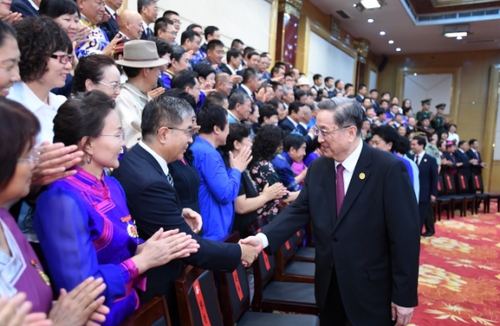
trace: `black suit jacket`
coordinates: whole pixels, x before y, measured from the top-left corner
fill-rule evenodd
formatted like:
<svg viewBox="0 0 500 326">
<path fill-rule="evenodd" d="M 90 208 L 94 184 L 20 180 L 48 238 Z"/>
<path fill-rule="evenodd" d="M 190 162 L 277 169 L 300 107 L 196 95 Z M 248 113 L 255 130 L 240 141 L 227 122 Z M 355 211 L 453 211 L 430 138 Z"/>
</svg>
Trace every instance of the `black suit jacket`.
<svg viewBox="0 0 500 326">
<path fill-rule="evenodd" d="M 480 175 L 482 172 L 482 167 L 479 165 L 483 162 L 482 159 L 481 155 L 479 151 L 477 151 L 477 158 L 476 156 L 472 149 L 469 149 L 466 153 L 469 158 L 469 160 L 476 159 L 478 159 L 478 164 L 476 165 L 471 164 L 470 167 L 471 173 L 473 174 Z"/>
<path fill-rule="evenodd" d="M 218 270 L 225 272 L 234 270 L 240 262 L 241 252 L 239 245 L 217 242 L 206 240 L 193 233 L 181 215 L 182 209 L 177 192 L 169 183 L 159 164 L 154 157 L 139 145 L 135 145 L 120 161 L 120 167 L 113 172 L 113 176 L 120 182 L 126 194 L 128 207 L 133 218 L 136 222 L 140 237 L 146 240 L 161 227 L 165 230 L 177 229 L 193 236 L 200 245 L 199 251 L 187 258 L 174 260 L 167 264 L 150 270 L 146 272 L 148 278 L 146 292 L 141 293 L 141 302 L 149 301 L 156 293 L 167 296 L 171 313 L 177 315 L 176 298 L 174 288 L 174 282 L 186 264 L 197 266 L 205 269 Z"/>
<path fill-rule="evenodd" d="M 339 290 L 348 319 L 354 325 L 392 325 L 390 303 L 412 308 L 418 304 L 417 294 L 420 238 L 418 209 L 414 192 L 405 164 L 389 153 L 374 149 L 363 143 L 363 148 L 350 182 L 349 187 L 338 217 L 336 213 L 336 200 L 335 191 L 336 179 L 335 164 L 332 158 L 320 157 L 311 163 L 302 189 L 296 201 L 290 205 L 271 223 L 262 229 L 269 241 L 268 252 L 274 252 L 299 229 L 311 219 L 313 226 L 316 250 L 315 289 L 316 301 L 322 314 L 330 309 L 336 309 L 332 302 L 326 300 L 330 282 L 338 282 Z M 336 278 L 332 277 L 333 268 L 336 273 Z"/>
<path fill-rule="evenodd" d="M 283 130 L 288 132 L 292 132 L 297 131 L 297 129 L 291 121 L 287 118 L 283 119 L 284 120 L 279 121 L 279 127 Z"/>
<path fill-rule="evenodd" d="M 364 98 L 362 95 L 358 94 L 356 96 L 356 100 L 361 103 L 363 102 Z"/>
<path fill-rule="evenodd" d="M 113 16 L 111 16 L 111 14 L 106 8 L 106 12 L 112 17 L 109 20 L 101 24 L 100 23 L 100 28 L 105 32 L 107 36 L 109 41 L 113 40 L 116 35 L 118 34 L 119 30 L 118 24 Z"/>
<path fill-rule="evenodd" d="M 436 159 L 426 153 L 425 153 L 421 161 L 418 165 L 419 171 L 420 193 L 419 198 L 419 202 L 426 203 L 430 202 L 431 196 L 437 196 L 438 169 Z M 415 161 L 414 156 L 409 156 L 409 158 Z"/>
<path fill-rule="evenodd" d="M 221 71 L 230 75 L 231 76 L 233 74 L 231 70 L 228 68 L 226 64 L 221 63 L 219 66 L 219 69 L 221 69 Z"/>
<path fill-rule="evenodd" d="M 10 9 L 12 12 L 21 13 L 23 18 L 25 17 L 34 16 L 39 16 L 39 14 L 37 10 L 26 0 L 13 0 L 11 4 L 11 9 Z"/>
<path fill-rule="evenodd" d="M 459 167 L 458 168 L 458 173 L 464 175 L 468 178 L 470 175 L 470 169 L 471 165 L 470 163 L 470 159 L 466 153 L 462 153 L 458 148 L 454 153 L 457 163 L 463 163 L 463 165 Z"/>
</svg>

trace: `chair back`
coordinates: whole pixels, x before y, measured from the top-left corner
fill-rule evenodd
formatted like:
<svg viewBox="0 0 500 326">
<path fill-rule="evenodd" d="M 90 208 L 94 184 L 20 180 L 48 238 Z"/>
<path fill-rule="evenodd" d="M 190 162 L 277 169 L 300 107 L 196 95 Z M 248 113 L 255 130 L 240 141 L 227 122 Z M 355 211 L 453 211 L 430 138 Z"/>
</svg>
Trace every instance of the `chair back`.
<svg viewBox="0 0 500 326">
<path fill-rule="evenodd" d="M 269 221 L 267 217 L 263 217 L 259 219 L 258 219 L 251 223 L 247 225 L 247 230 L 249 234 L 254 235 L 258 233 L 265 225 L 269 224 Z"/>
<path fill-rule="evenodd" d="M 191 266 L 187 266 L 175 282 L 176 292 L 181 323 L 182 326 L 222 326 L 223 324 L 213 278 L 212 272 Z"/>
<path fill-rule="evenodd" d="M 482 176 L 481 174 L 473 174 L 471 178 L 471 188 L 474 193 L 483 193 L 484 191 L 484 186 Z"/>
<path fill-rule="evenodd" d="M 250 306 L 250 293 L 246 270 L 242 264 L 239 264 L 236 270 L 231 273 L 218 273 L 219 285 L 219 301 L 224 303 L 221 307 L 223 318 L 224 326 L 234 326 L 245 311 L 248 311 Z M 237 243 L 240 237 L 238 233 L 236 232 L 227 237 L 224 242 L 231 243 Z"/>
<path fill-rule="evenodd" d="M 444 182 L 447 195 L 448 194 L 455 194 L 457 193 L 455 184 L 455 180 L 454 175 L 445 174 L 444 177 Z"/>
<path fill-rule="evenodd" d="M 153 299 L 141 306 L 133 313 L 121 322 L 118 326 L 142 326 L 146 325 L 159 326 L 171 326 L 171 323 L 167 303 L 165 297 L 154 297 Z"/>
<path fill-rule="evenodd" d="M 456 176 L 458 177 L 458 182 L 457 189 L 458 193 L 468 193 L 469 191 L 469 183 L 468 176 L 460 173 Z"/>
<path fill-rule="evenodd" d="M 443 178 L 440 174 L 438 177 L 437 186 L 438 196 L 442 196 L 445 195 L 445 187 L 444 183 Z"/>
</svg>

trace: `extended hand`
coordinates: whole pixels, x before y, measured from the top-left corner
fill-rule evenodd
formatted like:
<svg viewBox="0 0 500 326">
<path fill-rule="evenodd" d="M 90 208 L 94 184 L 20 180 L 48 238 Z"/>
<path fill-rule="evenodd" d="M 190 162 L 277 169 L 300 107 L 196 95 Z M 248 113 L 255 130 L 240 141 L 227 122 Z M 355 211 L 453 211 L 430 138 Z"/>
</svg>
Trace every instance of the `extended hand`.
<svg viewBox="0 0 500 326">
<path fill-rule="evenodd" d="M 255 248 L 251 245 L 246 244 L 242 244 L 240 240 L 239 244 L 242 252 L 241 261 L 243 265 L 243 266 L 248 267 L 258 258 L 258 253 L 257 253 Z"/>
<path fill-rule="evenodd" d="M 413 306 L 412 308 L 403 307 L 399 306 L 391 302 L 392 320 L 398 322 L 394 325 L 397 326 L 405 326 L 409 324 L 411 320 L 414 310 Z"/>
<path fill-rule="evenodd" d="M 197 233 L 201 231 L 202 227 L 203 224 L 201 215 L 199 214 L 195 211 L 189 208 L 184 208 L 182 212 L 182 215 L 188 225 L 189 225 L 193 232 Z"/>
<path fill-rule="evenodd" d="M 253 246 L 258 254 L 263 250 L 263 244 L 260 238 L 255 236 L 250 236 L 248 237 L 240 240 L 239 243 L 242 244 L 247 244 Z"/>
</svg>

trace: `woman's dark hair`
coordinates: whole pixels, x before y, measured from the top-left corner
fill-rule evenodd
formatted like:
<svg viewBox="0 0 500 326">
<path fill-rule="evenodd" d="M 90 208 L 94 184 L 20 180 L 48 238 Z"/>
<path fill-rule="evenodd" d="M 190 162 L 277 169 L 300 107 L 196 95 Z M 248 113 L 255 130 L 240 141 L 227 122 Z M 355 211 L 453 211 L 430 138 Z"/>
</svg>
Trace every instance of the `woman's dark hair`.
<svg viewBox="0 0 500 326">
<path fill-rule="evenodd" d="M 96 84 L 102 80 L 104 76 L 104 68 L 111 66 L 116 66 L 114 60 L 105 55 L 97 54 L 96 55 L 92 55 L 81 58 L 75 70 L 72 83 L 72 89 L 75 94 L 79 92 L 84 93 L 86 92 L 86 87 L 85 83 L 88 78 L 95 84 Z"/>
<path fill-rule="evenodd" d="M 212 134 L 214 131 L 214 127 L 216 126 L 223 130 L 229 125 L 227 115 L 227 110 L 226 110 L 220 106 L 213 104 L 203 106 L 197 116 L 197 122 L 200 127 L 200 134 Z"/>
<path fill-rule="evenodd" d="M 205 80 L 212 72 L 215 76 L 215 71 L 213 67 L 212 66 L 208 64 L 202 63 L 203 64 L 198 64 L 195 66 L 193 70 L 197 73 L 198 73 L 198 78 L 202 76 Z"/>
<path fill-rule="evenodd" d="M 0 97 L 0 190 L 4 188 L 10 181 L 15 173 L 18 160 L 25 151 L 27 146 L 31 149 L 34 145 L 35 138 L 40 130 L 40 123 L 34 114 L 19 103 L 2 97 Z"/>
<path fill-rule="evenodd" d="M 71 55 L 73 51 L 72 43 L 65 31 L 55 22 L 51 18 L 43 17 L 42 18 L 31 16 L 18 21 L 14 22 L 13 26 L 16 30 L 19 49 L 21 53 L 21 59 L 19 65 L 21 79 L 25 82 L 30 82 L 38 80 L 46 73 L 48 61 L 54 52 L 61 51 Z"/>
<path fill-rule="evenodd" d="M 264 125 L 258 132 L 254 139 L 254 143 L 252 148 L 252 152 L 253 158 L 251 164 L 263 160 L 271 160 L 275 155 L 278 149 L 283 143 L 283 135 L 282 131 L 279 127 L 270 125 Z"/>
<path fill-rule="evenodd" d="M 223 151 L 221 152 L 227 153 L 233 150 L 234 150 L 234 142 L 237 141 L 241 142 L 243 139 L 249 137 L 250 133 L 250 131 L 249 127 L 243 124 L 230 124 L 229 128 L 229 133 L 226 140 L 226 144 L 223 146 L 219 146 L 219 149 Z"/>
<path fill-rule="evenodd" d="M 66 14 L 70 15 L 77 14 L 80 18 L 80 11 L 75 1 L 73 0 L 43 0 L 40 2 L 39 13 L 40 16 L 46 16 L 54 19 Z"/>
<path fill-rule="evenodd" d="M 65 102 L 58 110 L 57 114 L 54 119 L 54 143 L 61 142 L 66 146 L 75 145 L 83 138 L 87 136 L 95 138 L 99 136 L 104 126 L 104 120 L 114 108 L 114 101 L 108 96 L 99 90 L 95 90 L 87 93 L 78 95 Z"/>
<path fill-rule="evenodd" d="M 16 33 L 14 29 L 10 25 L 6 23 L 2 20 L 0 20 L 0 47 L 3 46 L 4 41 L 6 38 L 6 37 L 10 36 L 15 38 L 16 37 Z"/>
<path fill-rule="evenodd" d="M 165 54 L 169 53 L 170 55 L 172 52 L 172 46 L 165 40 L 161 38 L 157 37 L 153 37 L 149 40 L 155 42 L 159 58 L 162 58 Z"/>
</svg>

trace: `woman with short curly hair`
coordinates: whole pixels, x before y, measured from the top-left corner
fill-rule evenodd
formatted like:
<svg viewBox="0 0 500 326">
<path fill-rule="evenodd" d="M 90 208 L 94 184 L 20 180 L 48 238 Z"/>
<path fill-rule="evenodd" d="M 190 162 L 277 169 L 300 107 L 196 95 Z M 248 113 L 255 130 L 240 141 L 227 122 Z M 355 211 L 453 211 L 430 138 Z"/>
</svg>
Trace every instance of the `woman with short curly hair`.
<svg viewBox="0 0 500 326">
<path fill-rule="evenodd" d="M 21 81 L 15 83 L 10 90 L 8 98 L 22 104 L 35 114 L 41 123 L 41 131 L 37 137 L 37 146 L 45 141 L 52 142 L 53 136 L 53 120 L 59 107 L 66 101 L 66 97 L 59 95 L 55 95 L 50 92 L 53 88 L 64 86 L 67 77 L 71 69 L 73 47 L 67 33 L 55 22 L 49 18 L 28 17 L 13 24 L 17 34 L 17 41 L 21 55 L 19 65 Z"/>
</svg>

